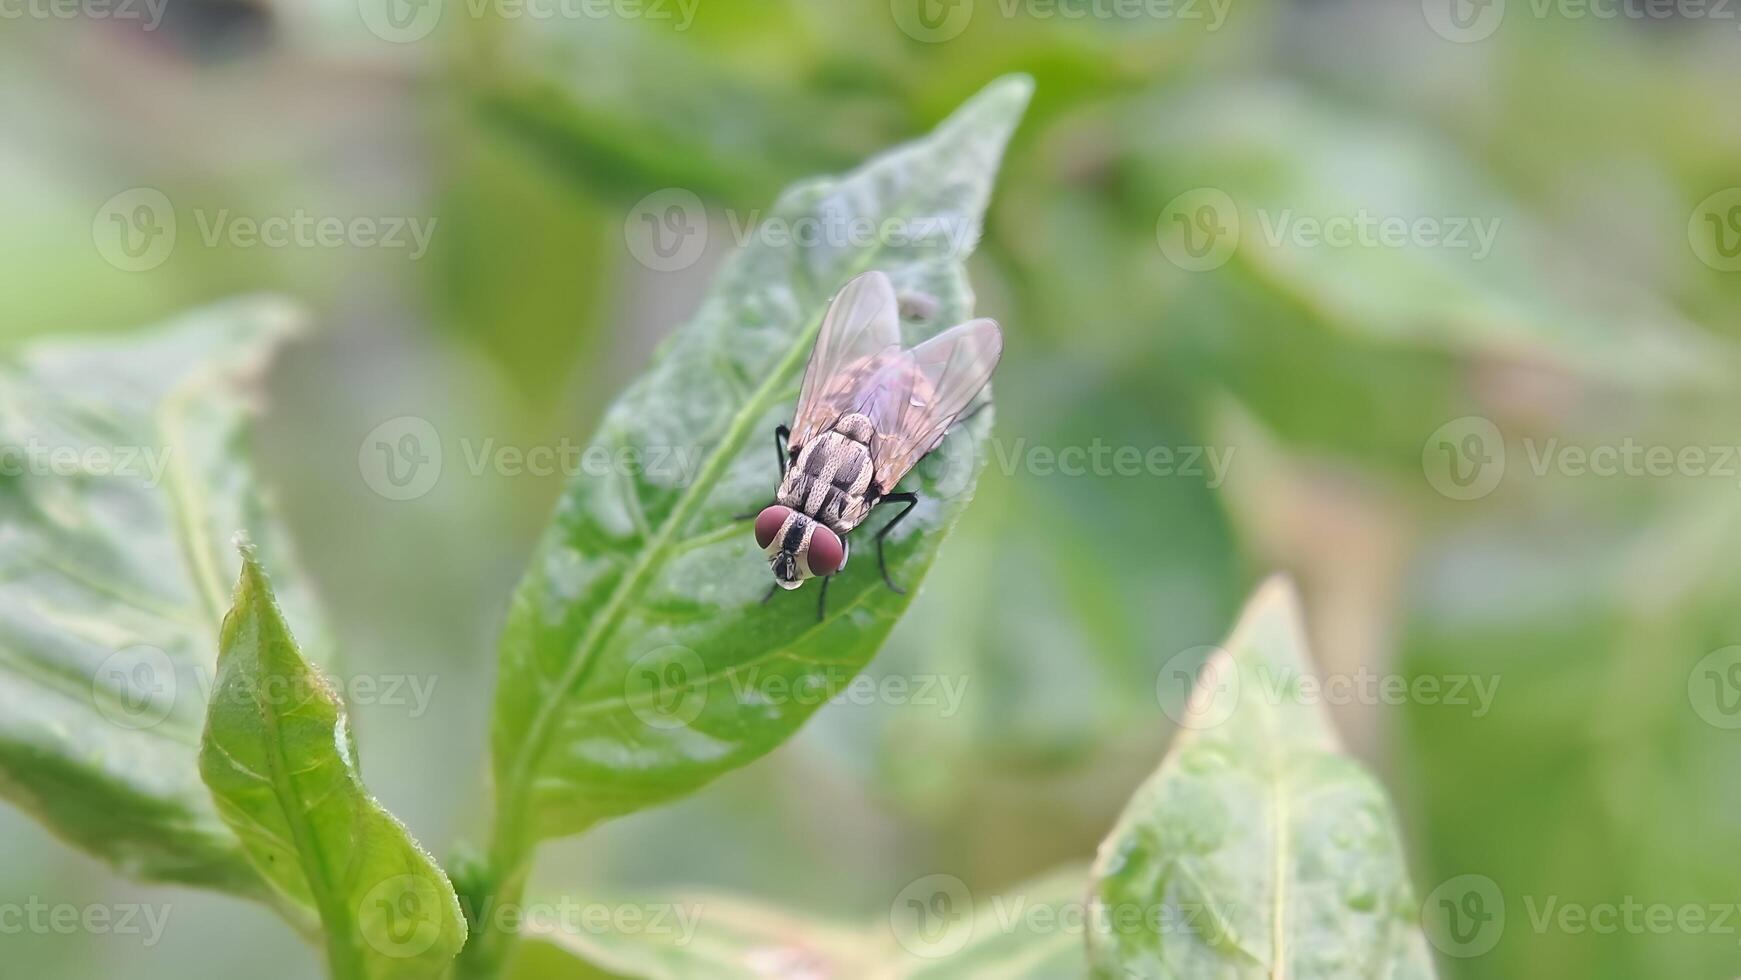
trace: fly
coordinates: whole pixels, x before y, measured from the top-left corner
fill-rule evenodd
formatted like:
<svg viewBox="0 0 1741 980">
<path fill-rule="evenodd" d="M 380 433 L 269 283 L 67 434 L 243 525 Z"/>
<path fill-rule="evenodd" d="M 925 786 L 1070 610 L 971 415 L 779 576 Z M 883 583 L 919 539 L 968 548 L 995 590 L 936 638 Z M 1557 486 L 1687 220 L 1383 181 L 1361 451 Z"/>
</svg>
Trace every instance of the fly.
<svg viewBox="0 0 1741 980">
<path fill-rule="evenodd" d="M 828 582 L 846 566 L 850 548 L 846 537 L 881 503 L 905 505 L 876 535 L 880 573 L 890 589 L 903 592 L 889 576 L 882 550 L 886 537 L 919 502 L 916 493 L 893 490 L 918 461 L 939 445 L 950 427 L 986 385 L 1002 352 L 1001 332 L 994 321 L 982 318 L 959 324 L 910 349 L 901 346 L 898 301 L 888 276 L 875 270 L 854 278 L 834 297 L 806 368 L 792 427 L 776 426 L 775 440 L 782 476 L 775 502 L 755 517 L 755 538 L 767 557 L 777 588 L 796 589 L 809 577 L 823 578 L 817 616 L 824 616 Z"/>
</svg>

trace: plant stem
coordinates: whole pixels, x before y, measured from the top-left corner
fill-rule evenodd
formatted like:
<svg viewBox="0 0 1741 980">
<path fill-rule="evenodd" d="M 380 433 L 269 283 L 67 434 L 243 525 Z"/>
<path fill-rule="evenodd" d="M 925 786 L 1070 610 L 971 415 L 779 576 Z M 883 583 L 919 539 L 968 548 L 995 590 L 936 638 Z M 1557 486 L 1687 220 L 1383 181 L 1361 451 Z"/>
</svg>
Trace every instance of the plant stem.
<svg viewBox="0 0 1741 980">
<path fill-rule="evenodd" d="M 455 963 L 454 980 L 498 980 L 518 940 L 517 926 L 521 919 L 521 905 L 530 868 L 530 856 L 521 836 L 514 830 L 518 823 L 504 814 L 498 820 L 485 869 L 464 896 L 471 934 Z"/>
</svg>

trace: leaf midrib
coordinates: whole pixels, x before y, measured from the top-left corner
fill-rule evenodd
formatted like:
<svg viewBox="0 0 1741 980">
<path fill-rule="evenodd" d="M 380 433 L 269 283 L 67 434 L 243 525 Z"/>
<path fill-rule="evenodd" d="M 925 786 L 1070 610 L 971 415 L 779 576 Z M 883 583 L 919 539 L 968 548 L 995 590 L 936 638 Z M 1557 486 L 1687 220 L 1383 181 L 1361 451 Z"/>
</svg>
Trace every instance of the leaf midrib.
<svg viewBox="0 0 1741 980">
<path fill-rule="evenodd" d="M 326 851 L 292 778 L 293 772 L 285 748 L 281 720 L 269 697 L 255 696 L 255 705 L 269 734 L 267 760 L 276 803 L 288 826 L 321 921 L 326 939 L 329 965 L 336 980 L 357 974 L 358 956 L 351 937 L 355 931 L 348 904 L 339 894 L 331 878 Z M 257 609 L 255 615 L 256 668 L 264 675 L 266 668 L 268 625 Z M 273 643 L 293 643 L 285 630 L 284 635 L 271 637 Z M 252 601 L 261 602 L 263 597 L 255 596 Z"/>
<path fill-rule="evenodd" d="M 215 564 L 215 551 L 209 536 L 209 508 L 200 483 L 189 474 L 185 439 L 183 435 L 183 413 L 194 396 L 209 389 L 220 377 L 219 369 L 213 368 L 192 375 L 173 388 L 158 405 L 153 417 L 167 452 L 167 490 L 190 578 L 207 614 L 220 628 L 227 606 L 227 592 Z"/>
</svg>

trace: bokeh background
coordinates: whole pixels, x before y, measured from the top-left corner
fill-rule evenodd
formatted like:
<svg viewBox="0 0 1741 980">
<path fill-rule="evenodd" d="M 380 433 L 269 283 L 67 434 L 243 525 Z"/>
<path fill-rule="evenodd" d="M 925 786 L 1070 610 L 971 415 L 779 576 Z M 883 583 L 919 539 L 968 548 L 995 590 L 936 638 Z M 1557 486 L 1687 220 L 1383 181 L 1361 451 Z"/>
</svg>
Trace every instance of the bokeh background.
<svg viewBox="0 0 1741 980">
<path fill-rule="evenodd" d="M 480 835 L 493 648 L 505 605 L 562 478 L 468 471 L 464 447 L 579 442 L 665 334 L 685 319 L 740 228 L 790 180 L 851 165 L 930 126 L 994 76 L 1024 70 L 1038 83 L 971 267 L 981 310 L 1006 325 L 995 447 L 977 500 L 871 674 L 964 680 L 961 704 L 839 704 L 823 710 L 789 745 L 687 800 L 545 848 L 535 882 L 576 894 L 699 883 L 848 919 L 874 920 L 907 881 L 945 871 L 989 892 L 1087 856 L 1166 745 L 1178 707 L 1170 672 L 1222 637 L 1244 594 L 1271 569 L 1297 576 L 1323 671 L 1497 684 L 1490 705 L 1443 696 L 1357 697 L 1332 709 L 1351 749 L 1378 772 L 1396 801 L 1419 893 L 1476 874 L 1506 902 L 1494 943 L 1441 951 L 1446 977 L 1734 977 L 1740 965 L 1741 833 L 1740 435 L 1734 345 L 1741 318 L 1741 11 L 1716 2 L 1115 0 L 667 0 L 509 4 L 462 0 L 135 0 L 128 6 L 0 0 L 0 339 L 138 329 L 209 301 L 267 291 L 304 307 L 312 328 L 272 368 L 263 462 L 330 612 L 345 669 L 434 683 L 427 706 L 359 704 L 355 717 L 369 786 L 440 854 Z M 319 959 L 264 909 L 198 892 L 130 883 L 0 808 L 0 901 L 164 904 L 172 912 L 161 942 L 88 934 L 0 934 L 0 976 L 315 977 Z M 357 454 L 373 427 L 403 415 L 430 420 L 449 462 L 433 489 L 403 502 L 371 490 Z M 211 229 L 224 221 L 298 215 L 421 222 L 428 248 L 371 242 L 261 244 Z M 1226 470 L 1058 473 L 1043 451 L 1097 446 L 1218 452 Z M 1609 932 L 1567 926 L 1552 909 L 1634 904 L 1704 909 L 1699 927 L 1636 916 Z M 163 195 L 178 229 L 172 249 L 143 256 L 118 249 L 145 188 Z M 647 248 L 675 193 L 687 252 L 674 263 Z"/>
</svg>

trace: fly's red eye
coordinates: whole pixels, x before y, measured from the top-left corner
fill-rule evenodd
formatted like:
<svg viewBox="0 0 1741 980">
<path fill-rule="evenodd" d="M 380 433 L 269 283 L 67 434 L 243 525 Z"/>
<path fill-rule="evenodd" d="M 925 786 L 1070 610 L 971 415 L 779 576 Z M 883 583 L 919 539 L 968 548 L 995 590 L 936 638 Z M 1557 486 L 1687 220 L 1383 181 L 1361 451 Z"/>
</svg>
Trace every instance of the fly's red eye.
<svg viewBox="0 0 1741 980">
<path fill-rule="evenodd" d="M 773 505 L 764 509 L 756 518 L 754 528 L 755 537 L 760 547 L 767 549 L 778 534 L 791 512 L 790 508 L 780 505 Z"/>
<path fill-rule="evenodd" d="M 832 575 L 843 565 L 845 556 L 844 547 L 839 537 L 827 527 L 818 524 L 812 534 L 808 549 L 806 562 L 812 574 L 818 576 Z"/>
</svg>

